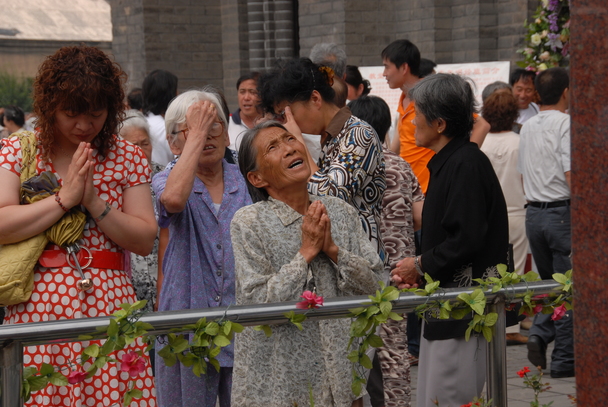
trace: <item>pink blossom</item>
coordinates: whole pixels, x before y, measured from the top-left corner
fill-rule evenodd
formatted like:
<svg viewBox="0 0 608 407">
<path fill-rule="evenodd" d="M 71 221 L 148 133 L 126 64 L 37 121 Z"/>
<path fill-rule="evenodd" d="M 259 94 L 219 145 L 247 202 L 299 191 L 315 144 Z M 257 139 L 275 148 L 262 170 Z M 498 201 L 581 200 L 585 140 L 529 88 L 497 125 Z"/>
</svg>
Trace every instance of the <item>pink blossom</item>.
<svg viewBox="0 0 608 407">
<path fill-rule="evenodd" d="M 552 316 L 551 317 L 552 320 L 555 321 L 562 319 L 562 318 L 566 313 L 567 312 L 566 308 L 564 304 L 563 304 L 558 307 L 555 308 Z"/>
<path fill-rule="evenodd" d="M 543 306 L 539 304 L 537 304 L 533 309 L 534 314 L 538 314 L 538 313 L 542 312 Z"/>
<path fill-rule="evenodd" d="M 133 351 L 129 351 L 131 352 L 123 354 L 122 359 L 121 371 L 128 372 L 131 377 L 135 377 L 145 370 L 145 361 L 140 355 Z"/>
<path fill-rule="evenodd" d="M 312 292 L 307 290 L 301 296 L 301 298 L 304 298 L 304 301 L 299 302 L 296 304 L 296 308 L 303 309 L 309 309 L 318 308 L 323 305 L 323 297 L 316 294 Z"/>
<path fill-rule="evenodd" d="M 68 376 L 68 383 L 73 385 L 79 383 L 83 382 L 86 378 L 87 374 L 85 372 L 79 371 L 72 371 Z"/>
</svg>

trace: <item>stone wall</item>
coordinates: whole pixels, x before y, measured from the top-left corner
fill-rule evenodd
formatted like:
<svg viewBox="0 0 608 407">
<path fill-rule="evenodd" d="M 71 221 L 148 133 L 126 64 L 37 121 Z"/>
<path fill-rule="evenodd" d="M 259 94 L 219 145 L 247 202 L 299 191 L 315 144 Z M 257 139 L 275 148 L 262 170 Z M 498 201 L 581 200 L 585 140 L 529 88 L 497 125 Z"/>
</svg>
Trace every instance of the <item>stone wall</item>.
<svg viewBox="0 0 608 407">
<path fill-rule="evenodd" d="M 508 60 L 513 63 L 521 58 L 514 52 L 523 45 L 524 28 L 523 23 L 537 7 L 539 0 L 375 0 L 217 0 L 108 0 L 112 7 L 114 41 L 112 45 L 116 59 L 129 74 L 128 88 L 140 86 L 145 75 L 155 69 L 166 69 L 178 75 L 180 91 L 210 83 L 224 89 L 231 109 L 236 108 L 236 79 L 250 70 L 263 70 L 269 68 L 276 58 L 309 55 L 311 48 L 318 42 L 334 42 L 346 50 L 349 64 L 364 66 L 381 64 L 380 51 L 393 40 L 407 37 L 418 46 L 423 56 L 439 63 L 451 63 Z"/>
<path fill-rule="evenodd" d="M 381 63 L 379 55 L 382 49 L 393 40 L 407 38 L 417 45 L 424 57 L 443 63 L 455 63 L 485 61 L 508 60 L 513 64 L 520 59 L 515 51 L 523 46 L 524 22 L 537 7 L 537 0 L 379 0 L 372 2 L 365 0 L 300 0 L 299 5 L 300 43 L 302 56 L 307 56 L 314 45 L 319 42 L 333 42 L 344 47 L 347 53 L 349 65 L 376 65 Z"/>
</svg>

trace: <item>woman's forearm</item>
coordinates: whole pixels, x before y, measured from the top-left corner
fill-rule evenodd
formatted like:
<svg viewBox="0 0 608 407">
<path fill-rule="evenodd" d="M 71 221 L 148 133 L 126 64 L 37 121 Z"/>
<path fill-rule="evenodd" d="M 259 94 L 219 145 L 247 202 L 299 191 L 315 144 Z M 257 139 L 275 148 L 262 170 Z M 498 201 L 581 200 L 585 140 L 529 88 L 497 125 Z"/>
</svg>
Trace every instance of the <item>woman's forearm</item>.
<svg viewBox="0 0 608 407">
<path fill-rule="evenodd" d="M 7 244 L 19 242 L 41 233 L 45 231 L 58 221 L 65 213 L 55 200 L 54 195 L 32 204 L 24 205 L 13 204 L 0 208 L 0 244 Z"/>
<path fill-rule="evenodd" d="M 158 228 L 152 205 L 149 184 L 141 184 L 124 190 L 122 211 L 112 207 L 108 213 L 101 220 L 97 222 L 100 229 L 113 241 L 122 248 L 143 256 L 148 255 L 152 250 Z M 93 203 L 94 207 L 87 208 L 93 217 L 98 217 L 106 210 L 105 201 L 100 199 Z"/>
<path fill-rule="evenodd" d="M 183 152 L 174 167 L 169 173 L 164 190 L 160 197 L 160 202 L 168 213 L 181 213 L 185 208 L 193 187 L 200 156 L 204 148 L 204 142 L 196 144 L 186 142 Z"/>
</svg>

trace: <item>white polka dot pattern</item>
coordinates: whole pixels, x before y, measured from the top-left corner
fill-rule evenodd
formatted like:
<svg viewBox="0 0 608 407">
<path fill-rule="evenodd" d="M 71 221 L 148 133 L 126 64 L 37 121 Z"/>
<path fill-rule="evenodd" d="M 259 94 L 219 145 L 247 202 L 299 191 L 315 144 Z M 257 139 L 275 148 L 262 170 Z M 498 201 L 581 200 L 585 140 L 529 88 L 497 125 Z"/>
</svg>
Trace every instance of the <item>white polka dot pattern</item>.
<svg viewBox="0 0 608 407">
<path fill-rule="evenodd" d="M 134 303 L 136 299 L 132 285 L 123 271 L 113 270 L 87 269 L 86 273 L 94 282 L 94 289 L 86 293 L 78 292 L 75 282 L 80 279 L 76 271 L 68 267 L 53 269 L 39 267 L 35 272 L 33 292 L 29 302 L 7 307 L 5 323 L 24 323 L 88 317 L 107 316 L 116 311 L 121 303 Z M 121 400 L 129 381 L 128 373 L 120 372 L 118 364 L 109 364 L 93 377 L 80 384 L 66 387 L 49 386 L 43 390 L 34 393 L 26 406 L 58 406 L 65 407 L 122 405 Z M 125 188 L 150 182 L 150 168 L 138 164 L 145 160 L 142 150 L 116 137 L 115 144 L 103 162 L 95 150 L 93 157 L 96 163 L 93 183 L 99 195 L 117 209 L 122 208 L 122 194 Z M 64 374 L 69 374 L 66 364 L 77 357 L 85 347 L 94 342 L 73 343 L 36 346 L 24 348 L 24 366 L 40 366 L 42 362 L 65 367 Z M 3 140 L 0 155 L 0 166 L 18 175 L 21 169 L 21 153 L 18 137 Z M 119 251 L 122 250 L 101 231 L 93 220 L 89 220 L 84 235 L 85 245 L 90 249 Z M 130 407 L 156 406 L 155 392 L 151 369 L 148 362 L 148 368 L 140 374 L 139 387 L 144 392 L 145 396 L 132 402 Z M 37 154 L 37 172 L 52 171 L 61 180 L 50 162 L 42 161 L 42 152 L 39 147 Z M 126 350 L 143 350 L 145 346 L 139 339 Z M 120 360 L 123 352 L 112 356 Z M 126 155 L 132 159 L 125 160 Z"/>
</svg>

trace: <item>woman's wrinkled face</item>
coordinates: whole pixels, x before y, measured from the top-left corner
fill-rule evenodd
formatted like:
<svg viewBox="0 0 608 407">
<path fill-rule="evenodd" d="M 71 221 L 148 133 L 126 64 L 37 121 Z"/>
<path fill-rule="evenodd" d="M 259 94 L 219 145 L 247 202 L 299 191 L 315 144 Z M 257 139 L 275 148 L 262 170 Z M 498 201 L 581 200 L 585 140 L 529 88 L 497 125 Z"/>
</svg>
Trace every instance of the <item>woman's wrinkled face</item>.
<svg viewBox="0 0 608 407">
<path fill-rule="evenodd" d="M 152 146 L 149 135 L 144 129 L 132 126 L 126 128 L 121 130 L 121 135 L 124 139 L 137 146 L 141 148 L 145 155 L 149 163 L 151 163 L 152 151 Z"/>
<path fill-rule="evenodd" d="M 256 160 L 257 170 L 248 174 L 251 184 L 259 188 L 278 191 L 295 184 L 307 184 L 311 172 L 307 158 L 306 147 L 294 136 L 284 129 L 277 127 L 261 129 L 252 143 L 257 153 Z"/>
<path fill-rule="evenodd" d="M 58 109 L 55 115 L 55 127 L 59 136 L 64 138 L 74 144 L 78 144 L 81 142 L 91 143 L 100 132 L 102 130 L 108 116 L 108 112 L 106 108 L 83 113 L 78 113 L 68 110 Z"/>
</svg>

